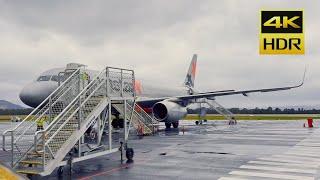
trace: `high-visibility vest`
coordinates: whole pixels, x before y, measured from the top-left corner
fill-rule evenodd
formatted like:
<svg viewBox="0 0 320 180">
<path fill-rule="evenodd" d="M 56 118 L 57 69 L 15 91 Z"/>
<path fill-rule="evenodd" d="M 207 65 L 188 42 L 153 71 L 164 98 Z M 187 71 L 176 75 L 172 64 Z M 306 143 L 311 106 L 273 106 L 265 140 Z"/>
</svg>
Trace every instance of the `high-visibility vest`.
<svg viewBox="0 0 320 180">
<path fill-rule="evenodd" d="M 82 79 L 84 80 L 88 80 L 89 78 L 88 74 L 85 72 L 82 74 Z"/>
<path fill-rule="evenodd" d="M 45 119 L 44 118 L 40 118 L 37 122 L 37 126 L 43 126 L 45 121 Z"/>
</svg>

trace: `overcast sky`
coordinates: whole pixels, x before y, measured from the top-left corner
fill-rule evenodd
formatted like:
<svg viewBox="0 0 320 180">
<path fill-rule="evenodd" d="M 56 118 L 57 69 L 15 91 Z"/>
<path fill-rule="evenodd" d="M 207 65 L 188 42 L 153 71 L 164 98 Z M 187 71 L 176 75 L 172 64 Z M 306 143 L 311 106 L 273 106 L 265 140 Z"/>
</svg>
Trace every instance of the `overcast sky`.
<svg viewBox="0 0 320 180">
<path fill-rule="evenodd" d="M 255 94 L 247 98 L 239 95 L 219 98 L 217 100 L 228 107 L 255 107 L 305 105 L 320 105 L 320 84 L 318 79 L 320 75 L 320 21 L 319 0 L 266 0 L 262 1 L 244 0 L 202 1 L 172 0 L 98 1 L 30 0 L 26 1 L 0 0 L 0 98 L 21 104 L 18 95 L 23 86 L 37 77 L 41 72 L 54 67 L 64 67 L 67 62 L 76 62 L 87 64 L 90 69 L 101 69 L 107 65 L 133 68 L 138 76 L 167 86 L 178 86 L 183 82 L 192 54 L 198 53 L 198 70 L 195 85 L 200 90 L 246 89 L 265 88 L 298 84 L 302 77 L 305 64 L 308 68 L 305 85 L 298 89 L 273 93 Z M 263 9 L 304 9 L 305 18 L 306 54 L 302 56 L 260 56 L 258 51 L 259 33 L 259 11 Z"/>
</svg>

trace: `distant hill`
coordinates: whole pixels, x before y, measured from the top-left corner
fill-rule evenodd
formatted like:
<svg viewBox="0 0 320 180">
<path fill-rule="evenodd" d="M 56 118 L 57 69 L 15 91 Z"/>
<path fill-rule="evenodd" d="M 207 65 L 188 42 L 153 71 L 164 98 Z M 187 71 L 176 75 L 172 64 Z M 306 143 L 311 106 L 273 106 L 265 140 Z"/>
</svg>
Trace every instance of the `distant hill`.
<svg viewBox="0 0 320 180">
<path fill-rule="evenodd" d="M 14 104 L 8 101 L 4 100 L 0 100 L 0 109 L 23 109 L 25 108 L 19 105 L 15 104 Z"/>
</svg>

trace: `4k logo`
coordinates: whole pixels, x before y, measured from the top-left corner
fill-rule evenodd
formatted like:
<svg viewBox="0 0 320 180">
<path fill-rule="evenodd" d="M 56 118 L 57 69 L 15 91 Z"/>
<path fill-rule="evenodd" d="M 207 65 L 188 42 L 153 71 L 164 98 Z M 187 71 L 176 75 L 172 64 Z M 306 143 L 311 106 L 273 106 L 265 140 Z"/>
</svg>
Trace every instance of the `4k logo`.
<svg viewBox="0 0 320 180">
<path fill-rule="evenodd" d="M 261 28 L 260 37 L 260 54 L 304 54 L 304 42 L 303 19 L 303 11 L 261 11 L 261 17 L 260 30 Z"/>
</svg>

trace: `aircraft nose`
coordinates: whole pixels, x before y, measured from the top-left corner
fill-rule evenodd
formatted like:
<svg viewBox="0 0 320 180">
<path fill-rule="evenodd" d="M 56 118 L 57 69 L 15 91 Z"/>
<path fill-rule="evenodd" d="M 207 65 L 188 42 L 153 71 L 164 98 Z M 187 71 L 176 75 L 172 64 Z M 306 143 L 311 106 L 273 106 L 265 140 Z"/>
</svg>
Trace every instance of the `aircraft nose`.
<svg viewBox="0 0 320 180">
<path fill-rule="evenodd" d="M 55 82 L 51 82 L 50 81 L 46 82 L 34 82 L 27 85 L 23 88 L 19 95 L 20 98 L 23 103 L 34 108 L 36 107 L 55 90 L 58 86 L 59 85 Z"/>
</svg>

